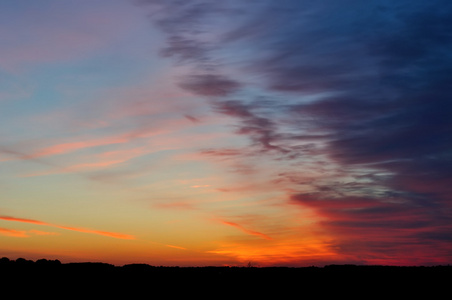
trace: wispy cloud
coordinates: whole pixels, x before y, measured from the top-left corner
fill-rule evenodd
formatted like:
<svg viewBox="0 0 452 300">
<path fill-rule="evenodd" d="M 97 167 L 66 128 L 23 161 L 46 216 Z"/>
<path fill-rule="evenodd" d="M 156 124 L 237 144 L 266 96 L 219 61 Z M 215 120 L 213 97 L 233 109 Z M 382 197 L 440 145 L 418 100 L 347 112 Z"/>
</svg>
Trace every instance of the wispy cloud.
<svg viewBox="0 0 452 300">
<path fill-rule="evenodd" d="M 452 170 L 452 108 L 451 1 L 371 0 L 325 1 L 289 0 L 273 1 L 133 0 L 121 1 L 55 5 L 30 4 L 27 9 L 10 1 L 1 12 L 3 22 L 15 30 L 0 29 L 0 35 L 5 36 L 0 59 L 2 85 L 0 95 L 2 118 L 0 156 L 3 197 L 9 197 L 5 208 L 15 210 L 25 202 L 37 207 L 50 194 L 67 193 L 60 204 L 88 194 L 94 202 L 122 196 L 132 213 L 138 204 L 151 209 L 150 215 L 164 209 L 172 209 L 171 213 L 204 216 L 224 216 L 213 221 L 226 232 L 237 230 L 237 235 L 214 235 L 219 247 L 213 252 L 243 259 L 254 255 L 265 261 L 299 261 L 314 257 L 364 263 L 419 264 L 450 263 L 452 259 Z M 20 222 L 32 227 L 45 227 L 124 239 L 135 238 L 126 234 L 49 223 L 37 220 L 2 216 L 1 222 Z M 42 231 L 1 228 L 0 234 L 15 237 L 30 237 L 52 233 Z M 155 220 L 140 211 L 131 227 Z M 93 189 L 78 189 L 80 183 L 89 184 Z M 69 190 L 54 187 L 62 181 Z M 104 187 L 106 182 L 116 184 L 111 190 Z M 173 247 L 170 241 L 155 245 Z M 27 197 L 37 191 L 44 194 Z M 152 58 L 151 49 L 159 56 Z"/>
<path fill-rule="evenodd" d="M 234 222 L 224 221 L 224 219 L 221 223 L 226 225 L 234 227 L 242 231 L 247 234 L 257 236 L 264 239 L 269 240 L 273 239 L 267 235 L 263 233 L 246 228 L 241 225 Z"/>
<path fill-rule="evenodd" d="M 60 235 L 58 234 L 60 233 L 37 230 L 26 230 L 28 231 L 23 230 L 19 230 L 4 228 L 0 228 L 0 235 L 15 237 L 26 238 L 30 237 L 34 235 L 41 236 L 51 236 Z"/>
<path fill-rule="evenodd" d="M 72 227 L 53 224 L 37 220 L 21 218 L 14 217 L 8 216 L 0 216 L 0 220 L 17 222 L 28 223 L 38 225 L 48 226 L 62 229 L 74 231 L 99 235 L 116 238 L 121 239 L 134 239 L 135 237 L 131 235 L 113 232 L 103 231 L 84 228 L 78 227 Z"/>
<path fill-rule="evenodd" d="M 165 246 L 176 249 L 183 250 L 188 250 L 186 248 L 178 246 L 170 245 L 165 245 Z"/>
<path fill-rule="evenodd" d="M 32 158 L 30 159 L 46 156 L 61 154 L 63 154 L 82 149 L 100 146 L 113 144 L 124 143 L 128 141 L 126 137 L 118 136 L 120 137 L 104 138 L 96 139 L 85 141 L 72 142 L 53 145 L 40 150 L 35 153 L 31 154 L 26 158 Z"/>
<path fill-rule="evenodd" d="M 0 234 L 6 236 L 17 237 L 21 237 L 21 238 L 25 237 L 29 237 L 28 236 L 26 232 L 27 231 L 13 230 L 15 229 L 0 228 Z"/>
<path fill-rule="evenodd" d="M 448 0 L 435 3 L 402 1 L 350 2 L 354 9 L 334 1 L 315 3 L 289 0 L 277 4 L 267 1 L 243 5 L 235 1 L 218 4 L 195 1 L 182 5 L 175 1 L 141 1 L 153 5 L 155 13 L 152 18 L 167 36 L 168 44 L 164 54 L 175 58 L 176 65 L 190 66 L 191 72 L 180 79 L 180 87 L 207 98 L 216 112 L 235 118 L 235 133 L 249 137 L 251 145 L 237 150 L 229 148 L 207 149 L 203 153 L 218 158 L 236 160 L 245 156 L 262 158 L 262 166 L 271 161 L 281 162 L 275 169 L 275 182 L 291 183 L 289 201 L 315 210 L 327 220 L 320 224 L 338 233 L 338 245 L 345 252 L 356 254 L 354 250 L 365 246 L 359 242 L 361 236 L 366 242 L 370 259 L 380 253 L 398 259 L 412 245 L 425 255 L 425 262 L 433 259 L 422 244 L 436 245 L 441 255 L 450 248 L 451 192 L 448 182 L 451 178 L 452 118 L 450 79 L 452 60 L 450 53 L 452 23 L 448 15 L 452 10 Z M 237 23 L 225 25 L 221 22 L 229 19 L 238 14 Z M 249 49 L 250 56 L 238 49 Z M 241 229 L 236 223 L 226 223 Z"/>
<path fill-rule="evenodd" d="M 27 223 L 35 224 L 40 225 L 48 225 L 47 223 L 40 221 L 31 219 L 19 218 L 7 216 L 0 216 L 0 220 L 11 221 Z"/>
</svg>

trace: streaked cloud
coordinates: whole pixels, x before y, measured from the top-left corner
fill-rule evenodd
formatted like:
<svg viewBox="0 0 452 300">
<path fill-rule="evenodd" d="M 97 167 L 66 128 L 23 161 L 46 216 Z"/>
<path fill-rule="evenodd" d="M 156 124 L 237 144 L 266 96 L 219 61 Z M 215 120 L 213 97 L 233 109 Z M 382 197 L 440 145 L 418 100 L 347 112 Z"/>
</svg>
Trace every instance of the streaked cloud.
<svg viewBox="0 0 452 300">
<path fill-rule="evenodd" d="M 0 228 L 0 234 L 6 236 L 17 237 L 21 237 L 21 238 L 25 237 L 29 237 L 28 236 L 26 232 L 26 231 L 15 230 L 13 229 L 4 228 Z"/>
<path fill-rule="evenodd" d="M 2 6 L 1 15 L 0 102 L 0 208 L 3 215 L 30 215 L 34 210 L 42 219 L 53 220 L 66 216 L 78 225 L 89 215 L 97 228 L 108 228 L 113 223 L 126 232 L 135 232 L 141 239 L 113 248 L 114 239 L 101 239 L 95 249 L 115 248 L 109 259 L 124 261 L 126 256 L 171 263 L 184 261 L 200 265 L 218 262 L 234 265 L 256 260 L 263 265 L 299 265 L 333 263 L 388 264 L 451 264 L 452 157 L 451 54 L 451 1 L 369 0 L 326 1 L 284 0 L 280 1 L 132 0 L 77 1 L 77 5 L 49 0 L 40 3 L 19 4 L 11 0 Z M 18 236 L 27 247 L 37 239 L 57 238 L 62 244 L 60 254 L 71 247 L 52 233 L 23 227 L 49 228 L 133 240 L 133 235 L 50 223 L 37 220 L 3 216 L 0 221 L 18 225 L 16 229 L 0 228 L 3 240 Z M 80 244 L 80 257 L 102 257 Z"/>
<path fill-rule="evenodd" d="M 103 231 L 84 228 L 78 227 L 72 227 L 53 224 L 37 220 L 21 218 L 14 217 L 8 216 L 0 216 L 0 220 L 17 222 L 28 223 L 38 225 L 48 226 L 67 230 L 93 234 L 122 239 L 135 239 L 135 237 L 131 235 L 113 232 Z"/>
<path fill-rule="evenodd" d="M 255 160 L 257 155 L 266 155 L 259 161 L 264 165 L 273 160 L 280 162 L 278 175 L 274 182 L 291 183 L 289 201 L 313 209 L 326 220 L 319 224 L 336 233 L 338 246 L 346 253 L 356 255 L 366 247 L 371 262 L 378 253 L 398 260 L 409 243 L 426 255 L 425 261 L 436 261 L 427 251 L 434 243 L 442 254 L 450 247 L 446 232 L 450 232 L 450 189 L 446 178 L 450 178 L 451 119 L 449 78 L 452 57 L 447 51 L 452 42 L 449 34 L 452 24 L 446 16 L 452 8 L 446 0 L 437 3 L 397 1 L 367 2 L 350 1 L 349 6 L 332 1 L 313 3 L 305 1 L 285 1 L 277 4 L 267 1 L 242 5 L 236 1 L 218 4 L 194 1 L 180 7 L 175 1 L 142 1 L 157 10 L 153 19 L 167 35 L 168 46 L 164 55 L 174 57 L 177 65 L 189 66 L 192 70 L 182 80 L 181 87 L 197 95 L 207 97 L 216 112 L 235 118 L 235 133 L 249 137 L 250 145 L 236 151 L 229 148 L 206 149 L 204 153 L 218 158 L 236 160 L 243 155 Z M 235 24 L 216 26 L 234 15 L 239 15 Z"/>
<path fill-rule="evenodd" d="M 271 237 L 263 233 L 245 228 L 241 225 L 233 222 L 226 221 L 222 221 L 223 224 L 237 228 L 247 234 L 257 236 L 264 239 L 271 240 Z"/>
</svg>

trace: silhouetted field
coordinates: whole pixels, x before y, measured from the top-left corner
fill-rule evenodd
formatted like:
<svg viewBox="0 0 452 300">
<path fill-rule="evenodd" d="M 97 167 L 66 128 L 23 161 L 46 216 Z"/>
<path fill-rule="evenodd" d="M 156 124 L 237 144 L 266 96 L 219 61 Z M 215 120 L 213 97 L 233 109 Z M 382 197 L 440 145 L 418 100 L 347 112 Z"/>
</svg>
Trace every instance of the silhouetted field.
<svg viewBox="0 0 452 300">
<path fill-rule="evenodd" d="M 430 296 L 437 292 L 449 290 L 452 273 L 452 266 L 414 267 L 340 265 L 330 265 L 323 267 L 302 267 L 298 268 L 284 267 L 176 267 L 152 266 L 145 264 L 132 264 L 121 266 L 116 266 L 104 263 L 61 263 L 57 260 L 42 260 L 33 261 L 20 258 L 14 261 L 3 257 L 0 261 L 0 272 L 3 276 L 1 281 L 6 287 L 8 282 L 15 283 L 49 285 L 62 286 L 94 287 L 111 291 L 117 288 L 125 288 L 134 291 L 151 288 L 175 292 L 188 287 L 192 289 L 219 288 L 230 291 L 239 287 L 246 288 L 247 293 L 252 293 L 253 289 L 257 290 L 261 293 L 267 289 L 295 290 L 300 289 L 325 293 L 334 291 L 342 295 L 347 291 L 357 291 L 364 288 L 371 294 L 389 290 L 403 292 L 404 295 L 418 291 L 429 292 Z"/>
</svg>

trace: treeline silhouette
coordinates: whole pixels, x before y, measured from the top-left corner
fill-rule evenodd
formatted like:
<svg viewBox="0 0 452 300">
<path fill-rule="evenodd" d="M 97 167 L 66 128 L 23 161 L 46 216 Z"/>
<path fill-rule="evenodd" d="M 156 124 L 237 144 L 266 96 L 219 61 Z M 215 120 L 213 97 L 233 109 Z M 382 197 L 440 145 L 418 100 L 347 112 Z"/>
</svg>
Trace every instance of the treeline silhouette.
<svg viewBox="0 0 452 300">
<path fill-rule="evenodd" d="M 35 261 L 22 258 L 14 260 L 4 257 L 0 259 L 0 272 L 12 274 L 18 272 L 22 274 L 43 275 L 79 275 L 86 278 L 91 276 L 104 275 L 109 275 L 127 278 L 139 276 L 150 277 L 170 277 L 174 278 L 181 277 L 188 280 L 198 278 L 238 278 L 242 277 L 263 278 L 286 278 L 298 278 L 333 277 L 339 280 L 341 277 L 356 278 L 365 278 L 380 277 L 380 279 L 389 278 L 439 278 L 452 278 L 452 266 L 448 265 L 430 266 L 414 266 L 410 267 L 371 265 L 327 265 L 323 267 L 254 267 L 250 265 L 242 267 L 216 266 L 194 267 L 153 266 L 146 264 L 128 264 L 121 266 L 116 266 L 108 263 L 94 262 L 62 263 L 58 260 L 39 259 Z"/>
<path fill-rule="evenodd" d="M 366 296 L 378 294 L 395 293 L 405 296 L 422 292 L 431 296 L 449 290 L 449 283 L 452 278 L 452 266 L 407 267 L 351 265 L 329 265 L 322 267 L 255 267 L 251 266 L 237 267 L 218 266 L 206 267 L 185 267 L 153 266 L 146 264 L 129 264 L 118 266 L 106 263 L 91 262 L 79 263 L 62 263 L 58 260 L 39 259 L 35 261 L 19 258 L 14 260 L 3 257 L 0 261 L 0 286 L 7 287 L 15 285 L 17 290 L 26 287 L 34 286 L 33 291 L 44 291 L 51 286 L 59 287 L 66 291 L 90 290 L 102 294 L 107 292 L 111 295 L 122 289 L 125 296 L 131 293 L 149 292 L 150 290 L 181 294 L 185 291 L 190 294 L 194 294 L 211 289 L 224 293 L 246 295 L 254 299 L 257 292 L 264 296 L 266 290 L 281 293 L 280 299 L 285 292 L 304 289 L 311 292 L 346 294 L 366 290 Z"/>
</svg>

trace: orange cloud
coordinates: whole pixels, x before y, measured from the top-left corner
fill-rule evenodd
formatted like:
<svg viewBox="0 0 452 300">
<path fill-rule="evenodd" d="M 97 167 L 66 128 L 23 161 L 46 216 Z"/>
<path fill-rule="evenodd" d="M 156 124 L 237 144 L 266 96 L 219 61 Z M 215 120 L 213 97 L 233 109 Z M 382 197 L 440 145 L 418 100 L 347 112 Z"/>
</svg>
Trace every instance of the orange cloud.
<svg viewBox="0 0 452 300">
<path fill-rule="evenodd" d="M 15 237 L 28 237 L 28 236 L 25 231 L 21 231 L 10 229 L 4 228 L 0 228 L 0 235 L 10 236 Z"/>
<path fill-rule="evenodd" d="M 95 234 L 105 236 L 121 239 L 134 239 L 134 236 L 126 234 L 111 232 L 95 230 L 83 228 L 75 227 L 70 227 L 52 224 L 36 220 L 20 218 L 5 216 L 0 216 L 0 220 L 20 222 L 41 225 L 49 226 L 62 229 L 80 232 L 85 233 Z M 18 234 L 20 233 L 15 233 Z"/>
<path fill-rule="evenodd" d="M 166 246 L 172 248 L 183 250 L 188 250 L 186 248 L 178 246 L 170 245 L 168 244 L 164 246 Z"/>
<path fill-rule="evenodd" d="M 9 221 L 23 222 L 26 223 L 30 223 L 40 225 L 50 225 L 50 224 L 40 221 L 36 220 L 20 218 L 5 216 L 0 216 L 1 221 L 2 220 Z"/>
<path fill-rule="evenodd" d="M 95 230 L 80 228 L 69 227 L 63 226 L 53 226 L 63 229 L 80 232 L 87 233 L 95 234 L 100 235 L 116 238 L 121 239 L 134 239 L 134 237 L 132 235 L 110 232 Z"/>
<path fill-rule="evenodd" d="M 253 235 L 260 237 L 264 239 L 271 240 L 272 238 L 263 233 L 251 230 L 245 228 L 239 224 L 232 222 L 225 221 L 221 221 L 223 224 L 231 226 L 239 229 L 244 232 L 248 234 Z"/>
</svg>

